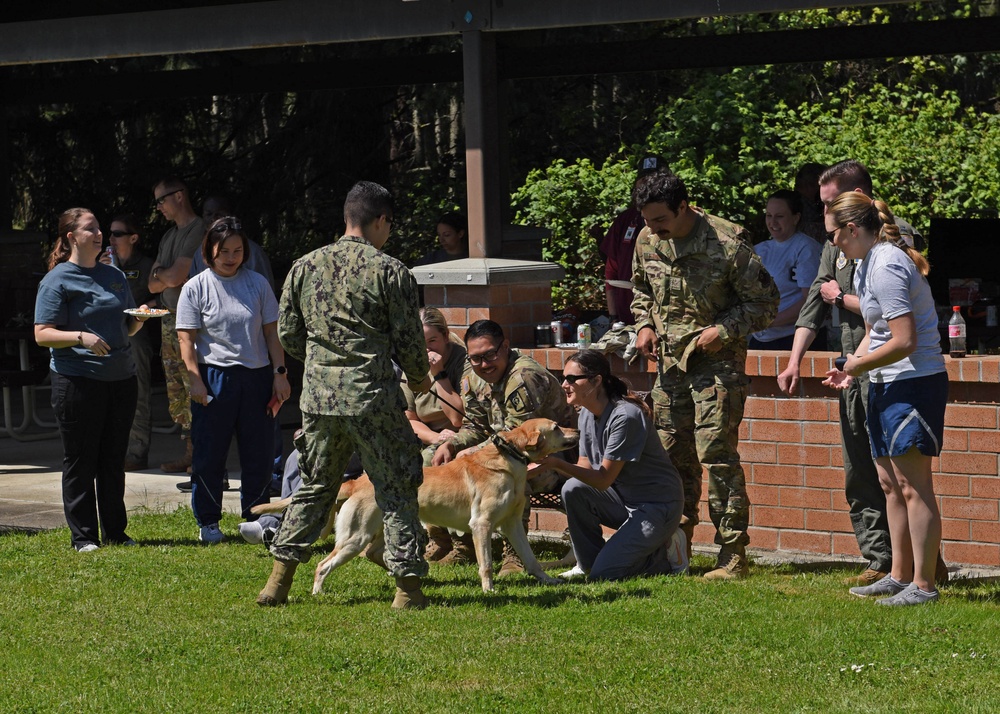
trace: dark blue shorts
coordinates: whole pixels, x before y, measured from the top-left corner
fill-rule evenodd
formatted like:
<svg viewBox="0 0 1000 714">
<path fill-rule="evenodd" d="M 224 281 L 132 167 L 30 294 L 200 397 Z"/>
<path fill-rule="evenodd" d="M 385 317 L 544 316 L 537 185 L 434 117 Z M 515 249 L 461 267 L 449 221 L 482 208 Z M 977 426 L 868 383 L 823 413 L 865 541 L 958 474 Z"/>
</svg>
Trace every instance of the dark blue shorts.
<svg viewBox="0 0 1000 714">
<path fill-rule="evenodd" d="M 867 419 L 873 458 L 899 456 L 915 445 L 923 455 L 939 456 L 942 446 L 945 410 L 948 396 L 948 377 L 946 371 L 928 376 L 897 380 L 883 384 L 870 383 L 869 400 Z"/>
</svg>

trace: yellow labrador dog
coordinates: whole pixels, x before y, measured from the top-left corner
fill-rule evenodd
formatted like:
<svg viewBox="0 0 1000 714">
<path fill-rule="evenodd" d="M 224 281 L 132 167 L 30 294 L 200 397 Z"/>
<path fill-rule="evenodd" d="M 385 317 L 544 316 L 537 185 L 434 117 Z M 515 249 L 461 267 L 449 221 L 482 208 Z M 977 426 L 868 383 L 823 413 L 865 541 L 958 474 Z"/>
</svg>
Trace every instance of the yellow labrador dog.
<svg viewBox="0 0 1000 714">
<path fill-rule="evenodd" d="M 546 419 L 533 419 L 512 430 L 505 432 L 478 450 L 438 467 L 425 467 L 423 481 L 418 492 L 420 520 L 425 523 L 472 533 L 479 565 L 479 570 L 483 591 L 493 591 L 493 577 L 491 535 L 496 529 L 508 539 L 521 559 L 526 571 L 542 582 L 552 584 L 562 582 L 545 574 L 531 550 L 521 519 L 525 498 L 527 463 L 569 448 L 578 442 L 578 431 L 561 428 L 556 422 Z M 319 593 L 326 577 L 337 568 L 354 558 L 370 545 L 367 556 L 375 562 L 380 562 L 384 550 L 383 515 L 376 502 L 374 488 L 365 475 L 342 486 L 338 500 L 342 504 L 336 516 L 336 547 L 317 567 L 314 578 L 313 594 Z"/>
</svg>

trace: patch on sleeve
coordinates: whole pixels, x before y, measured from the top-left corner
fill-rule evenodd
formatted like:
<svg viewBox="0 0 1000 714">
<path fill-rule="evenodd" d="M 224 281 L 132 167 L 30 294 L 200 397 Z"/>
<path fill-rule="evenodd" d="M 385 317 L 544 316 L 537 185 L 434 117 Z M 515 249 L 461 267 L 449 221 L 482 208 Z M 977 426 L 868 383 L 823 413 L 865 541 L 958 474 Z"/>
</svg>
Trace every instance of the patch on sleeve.
<svg viewBox="0 0 1000 714">
<path fill-rule="evenodd" d="M 525 413 L 535 410 L 534 402 L 526 386 L 522 384 L 514 391 L 507 398 L 508 411 L 512 411 L 518 413 Z"/>
<path fill-rule="evenodd" d="M 468 377 L 463 377 L 461 382 L 460 393 L 464 395 L 468 394 L 470 390 L 470 382 Z"/>
</svg>

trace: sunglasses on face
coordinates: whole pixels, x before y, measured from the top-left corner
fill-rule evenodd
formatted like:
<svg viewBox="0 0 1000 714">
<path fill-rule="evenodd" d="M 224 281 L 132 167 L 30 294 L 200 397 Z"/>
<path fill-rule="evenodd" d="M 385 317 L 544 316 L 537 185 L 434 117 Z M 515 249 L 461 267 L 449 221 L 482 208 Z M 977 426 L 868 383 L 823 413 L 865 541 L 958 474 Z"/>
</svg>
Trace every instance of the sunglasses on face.
<svg viewBox="0 0 1000 714">
<path fill-rule="evenodd" d="M 583 380 L 587 380 L 593 377 L 595 375 L 579 374 L 581 375 L 565 374 L 563 376 L 564 381 L 571 385 L 575 385 L 579 381 Z"/>
<path fill-rule="evenodd" d="M 499 347 L 479 355 L 468 355 L 467 359 L 471 365 L 480 365 L 486 363 L 491 363 L 497 359 L 500 348 Z"/>
<path fill-rule="evenodd" d="M 133 233 L 129 231 L 113 230 L 108 233 L 114 237 L 118 238 L 133 235 Z"/>
<path fill-rule="evenodd" d="M 233 231 L 242 231 L 242 226 L 240 222 L 235 220 L 220 223 L 212 227 L 211 232 L 216 233 L 223 233 Z"/>
<path fill-rule="evenodd" d="M 185 189 L 176 189 L 156 198 L 154 202 L 156 206 L 162 205 L 166 200 L 169 197 L 184 190 Z"/>
</svg>

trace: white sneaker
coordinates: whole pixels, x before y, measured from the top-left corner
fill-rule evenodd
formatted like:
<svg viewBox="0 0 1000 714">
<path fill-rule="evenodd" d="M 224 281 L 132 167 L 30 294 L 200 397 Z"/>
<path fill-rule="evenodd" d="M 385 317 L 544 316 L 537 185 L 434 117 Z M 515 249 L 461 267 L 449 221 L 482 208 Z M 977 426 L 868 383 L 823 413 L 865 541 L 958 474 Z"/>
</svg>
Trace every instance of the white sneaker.
<svg viewBox="0 0 1000 714">
<path fill-rule="evenodd" d="M 678 574 L 687 575 L 689 572 L 689 561 L 687 555 L 687 539 L 685 533 L 679 528 L 677 528 L 668 546 L 667 553 L 668 560 L 671 566 L 671 574 Z"/>
<path fill-rule="evenodd" d="M 77 552 L 84 553 L 91 552 L 95 551 L 99 549 L 99 545 L 92 543 L 88 543 L 81 546 L 76 547 Z"/>
<path fill-rule="evenodd" d="M 240 523 L 238 527 L 240 534 L 247 543 L 254 544 L 261 544 L 263 541 L 263 528 L 258 521 Z"/>
<path fill-rule="evenodd" d="M 577 564 L 571 569 L 559 574 L 558 577 L 562 579 L 572 579 L 582 577 L 584 577 L 588 574 Z"/>
<path fill-rule="evenodd" d="M 221 531 L 218 523 L 213 523 L 200 528 L 199 537 L 199 541 L 208 544 L 216 544 L 225 540 L 225 536 Z"/>
</svg>

